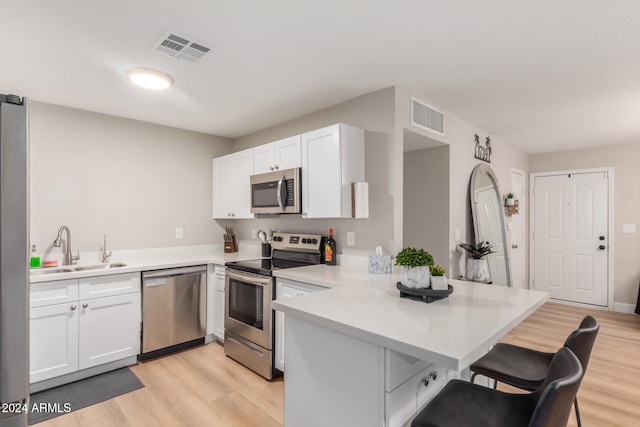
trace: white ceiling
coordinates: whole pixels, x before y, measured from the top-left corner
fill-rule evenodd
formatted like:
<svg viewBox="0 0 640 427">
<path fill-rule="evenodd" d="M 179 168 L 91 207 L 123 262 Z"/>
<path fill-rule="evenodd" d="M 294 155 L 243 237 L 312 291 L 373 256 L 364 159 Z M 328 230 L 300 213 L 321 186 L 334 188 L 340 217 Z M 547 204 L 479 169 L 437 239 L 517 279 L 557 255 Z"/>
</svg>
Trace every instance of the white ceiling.
<svg viewBox="0 0 640 427">
<path fill-rule="evenodd" d="M 640 3 L 636 0 L 385 0 L 55 0 L 1 0 L 0 93 L 13 93 L 39 101 L 89 110 L 228 137 L 238 137 L 388 86 L 399 86 L 433 106 L 456 115 L 488 132 L 492 136 L 532 153 L 640 141 Z M 196 64 L 175 59 L 151 50 L 152 43 L 168 28 L 214 46 L 213 51 Z M 159 68 L 176 78 L 173 89 L 154 93 L 134 86 L 124 79 L 124 69 L 136 66 Z"/>
</svg>

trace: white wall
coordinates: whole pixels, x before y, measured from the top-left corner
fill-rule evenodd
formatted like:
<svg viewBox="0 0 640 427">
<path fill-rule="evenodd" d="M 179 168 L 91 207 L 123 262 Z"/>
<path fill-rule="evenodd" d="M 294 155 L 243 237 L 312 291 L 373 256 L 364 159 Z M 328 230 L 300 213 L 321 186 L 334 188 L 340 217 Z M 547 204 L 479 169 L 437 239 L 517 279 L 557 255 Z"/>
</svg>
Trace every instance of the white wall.
<svg viewBox="0 0 640 427">
<path fill-rule="evenodd" d="M 212 192 L 212 158 L 232 151 L 232 142 L 228 139 L 152 124 L 32 101 L 30 112 L 30 204 L 31 240 L 43 254 L 48 251 L 61 252 L 62 248 L 50 248 L 60 225 L 68 225 L 72 233 L 72 250 L 98 251 L 102 245 L 103 235 L 107 234 L 107 247 L 113 249 L 127 249 L 219 243 L 223 240 L 211 216 Z M 175 239 L 175 227 L 184 228 L 184 239 Z"/>
<path fill-rule="evenodd" d="M 640 203 L 640 193 L 637 186 L 640 181 L 640 168 L 638 164 L 640 157 L 640 143 L 618 145 L 537 155 L 530 156 L 530 173 L 605 167 L 614 167 L 614 173 L 614 289 L 614 302 L 618 303 L 635 305 L 638 292 L 638 284 L 640 277 Z M 630 234 L 622 232 L 623 224 L 636 224 L 638 233 Z"/>
</svg>

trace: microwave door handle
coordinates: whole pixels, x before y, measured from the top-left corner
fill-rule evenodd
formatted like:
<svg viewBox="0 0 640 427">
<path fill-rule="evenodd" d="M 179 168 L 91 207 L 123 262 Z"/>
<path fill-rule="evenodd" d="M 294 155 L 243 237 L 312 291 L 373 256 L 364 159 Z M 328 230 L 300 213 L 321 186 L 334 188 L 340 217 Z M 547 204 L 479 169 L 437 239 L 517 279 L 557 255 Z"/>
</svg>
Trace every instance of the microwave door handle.
<svg viewBox="0 0 640 427">
<path fill-rule="evenodd" d="M 282 175 L 278 182 L 277 189 L 277 196 L 278 204 L 281 210 L 284 210 L 284 197 L 286 197 L 286 190 L 284 195 L 282 191 L 282 190 L 285 177 L 286 176 Z"/>
</svg>

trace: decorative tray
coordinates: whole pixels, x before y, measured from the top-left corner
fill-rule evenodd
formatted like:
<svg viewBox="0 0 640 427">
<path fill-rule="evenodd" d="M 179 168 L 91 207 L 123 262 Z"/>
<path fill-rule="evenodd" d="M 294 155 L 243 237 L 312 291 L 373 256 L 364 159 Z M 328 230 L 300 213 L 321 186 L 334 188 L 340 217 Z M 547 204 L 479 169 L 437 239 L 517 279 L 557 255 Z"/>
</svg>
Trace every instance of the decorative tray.
<svg viewBox="0 0 640 427">
<path fill-rule="evenodd" d="M 448 283 L 448 290 L 433 290 L 430 288 L 418 289 L 414 289 L 406 287 L 399 282 L 397 282 L 397 288 L 400 292 L 400 297 L 405 297 L 413 299 L 420 299 L 426 302 L 426 303 L 430 303 L 438 300 L 446 298 L 453 292 L 454 288 Z"/>
</svg>

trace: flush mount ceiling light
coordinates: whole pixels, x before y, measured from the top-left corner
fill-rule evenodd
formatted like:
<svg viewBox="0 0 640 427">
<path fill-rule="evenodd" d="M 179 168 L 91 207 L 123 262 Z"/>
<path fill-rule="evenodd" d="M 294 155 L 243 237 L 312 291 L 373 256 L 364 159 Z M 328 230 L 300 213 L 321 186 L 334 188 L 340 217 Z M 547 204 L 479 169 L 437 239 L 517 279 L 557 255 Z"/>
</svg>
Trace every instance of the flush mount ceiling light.
<svg viewBox="0 0 640 427">
<path fill-rule="evenodd" d="M 138 68 L 131 68 L 125 71 L 125 74 L 128 80 L 135 84 L 148 89 L 165 89 L 169 88 L 173 85 L 174 81 L 173 77 L 168 74 L 158 70 L 136 67 Z"/>
</svg>

